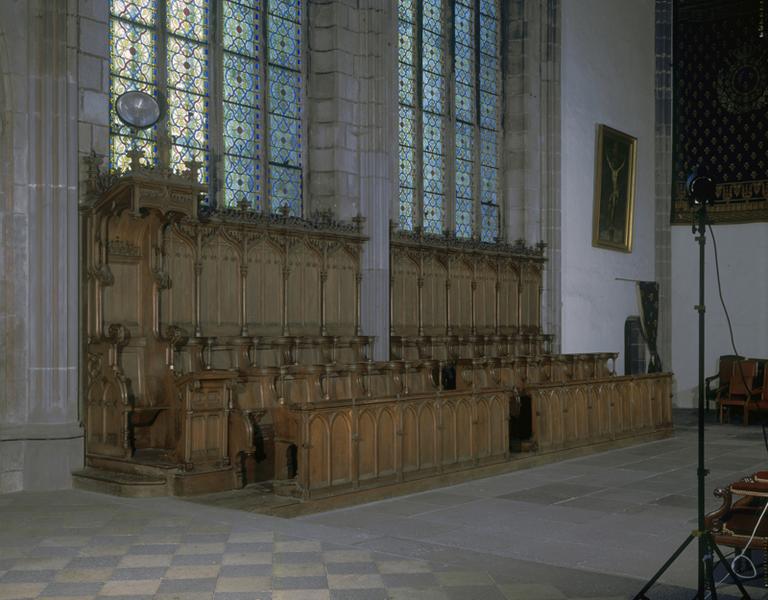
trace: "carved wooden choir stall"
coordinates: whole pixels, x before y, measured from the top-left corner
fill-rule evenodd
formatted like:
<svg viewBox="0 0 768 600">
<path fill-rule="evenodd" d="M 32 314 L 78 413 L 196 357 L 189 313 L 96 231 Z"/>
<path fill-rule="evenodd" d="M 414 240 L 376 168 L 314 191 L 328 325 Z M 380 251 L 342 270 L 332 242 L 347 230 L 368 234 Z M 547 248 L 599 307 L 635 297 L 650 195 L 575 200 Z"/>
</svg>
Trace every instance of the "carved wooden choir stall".
<svg viewBox="0 0 768 600">
<path fill-rule="evenodd" d="M 131 172 L 118 177 L 100 176 L 96 158 L 89 166 L 89 199 L 82 207 L 85 382 L 84 389 L 87 464 L 78 482 L 99 481 L 115 493 L 189 494 L 237 488 L 251 482 L 274 480 L 277 492 L 313 498 L 390 485 L 511 460 L 523 453 L 542 453 L 637 436 L 662 435 L 671 431 L 670 375 L 619 377 L 612 373 L 613 354 L 558 355 L 550 353 L 551 339 L 540 331 L 540 297 L 544 248 L 489 244 L 391 232 L 391 361 L 370 361 L 371 339 L 361 333 L 361 252 L 366 241 L 360 218 L 347 225 L 322 216 L 313 220 L 256 213 L 246 208 L 209 211 L 202 203 L 194 169 L 182 176 L 134 164 Z"/>
</svg>

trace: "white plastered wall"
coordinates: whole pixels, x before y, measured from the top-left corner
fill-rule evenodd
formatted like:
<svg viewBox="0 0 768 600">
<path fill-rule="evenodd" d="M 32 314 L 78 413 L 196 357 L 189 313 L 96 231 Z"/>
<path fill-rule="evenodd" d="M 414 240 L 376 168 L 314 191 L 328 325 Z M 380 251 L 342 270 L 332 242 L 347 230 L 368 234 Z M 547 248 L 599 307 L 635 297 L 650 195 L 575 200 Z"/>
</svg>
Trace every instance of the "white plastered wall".
<svg viewBox="0 0 768 600">
<path fill-rule="evenodd" d="M 734 225 L 717 225 L 713 227 L 718 252 L 721 283 L 724 301 L 731 319 L 736 347 L 740 354 L 749 357 L 768 358 L 768 223 Z M 699 297 L 699 247 L 694 238 L 690 226 L 674 226 L 672 232 L 672 364 L 677 384 L 675 404 L 680 407 L 692 407 L 696 405 L 698 395 L 698 314 L 694 309 Z M 733 353 L 727 322 L 719 297 L 712 236 L 708 229 L 705 250 L 705 376 L 717 373 L 719 355 Z"/>
<path fill-rule="evenodd" d="M 654 280 L 654 214 L 654 87 L 655 83 L 654 38 L 654 0 L 563 0 L 562 37 L 562 352 L 620 351 L 617 372 L 623 373 L 624 322 L 627 317 L 638 313 L 635 284 L 615 278 Z M 637 158 L 633 248 L 630 254 L 592 247 L 592 223 L 594 191 L 596 129 L 600 122 L 637 138 Z"/>
</svg>

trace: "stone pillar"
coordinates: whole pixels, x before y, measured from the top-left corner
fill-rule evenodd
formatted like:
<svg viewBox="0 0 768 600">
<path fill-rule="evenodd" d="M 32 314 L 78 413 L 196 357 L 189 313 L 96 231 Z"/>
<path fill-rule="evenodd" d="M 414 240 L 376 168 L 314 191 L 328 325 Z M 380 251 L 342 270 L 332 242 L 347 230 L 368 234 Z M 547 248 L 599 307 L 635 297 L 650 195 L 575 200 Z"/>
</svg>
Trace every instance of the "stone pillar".
<svg viewBox="0 0 768 600">
<path fill-rule="evenodd" d="M 655 260 L 656 280 L 659 284 L 659 319 L 657 345 L 662 364 L 665 369 L 670 369 L 672 357 L 671 324 L 672 302 L 671 295 L 672 261 L 670 216 L 671 206 L 672 174 L 672 52 L 673 30 L 672 16 L 673 12 L 672 0 L 656 0 L 655 8 L 656 18 L 656 34 L 655 135 Z"/>
<path fill-rule="evenodd" d="M 373 359 L 382 360 L 389 359 L 389 220 L 396 189 L 397 109 L 397 99 L 392 90 L 397 90 L 396 56 L 391 41 L 397 39 L 395 5 L 374 0 L 363 0 L 355 5 L 341 0 L 309 4 L 310 65 L 309 83 L 310 145 L 310 189 L 312 210 L 327 210 L 347 220 L 360 216 L 365 219 L 364 230 L 369 239 L 364 248 L 362 260 L 361 321 L 363 334 L 375 336 Z"/>
<path fill-rule="evenodd" d="M 82 465 L 82 432 L 78 404 L 78 302 L 77 119 L 78 111 L 77 66 L 77 1 L 53 2 L 34 0 L 27 3 L 1 3 L 0 22 L 9 43 L 0 51 L 13 48 L 13 65 L 5 56 L 0 66 L 11 70 L 11 93 L 2 97 L 13 116 L 11 131 L 13 155 L 12 189 L 5 187 L 2 204 L 4 233 L 13 231 L 10 238 L 3 234 L 3 280 L 8 283 L 0 305 L 2 328 L 0 353 L 11 358 L 2 376 L 3 396 L 0 413 L 0 491 L 69 487 L 71 470 Z"/>
<path fill-rule="evenodd" d="M 555 352 L 559 348 L 561 323 L 561 267 L 560 130 L 560 0 L 514 0 L 508 3 L 505 25 L 507 32 L 507 45 L 504 58 L 505 88 L 505 133 L 504 156 L 506 171 L 505 181 L 506 235 L 508 240 L 524 239 L 530 246 L 543 240 L 547 245 L 542 302 L 543 326 L 547 333 L 555 334 Z"/>
</svg>

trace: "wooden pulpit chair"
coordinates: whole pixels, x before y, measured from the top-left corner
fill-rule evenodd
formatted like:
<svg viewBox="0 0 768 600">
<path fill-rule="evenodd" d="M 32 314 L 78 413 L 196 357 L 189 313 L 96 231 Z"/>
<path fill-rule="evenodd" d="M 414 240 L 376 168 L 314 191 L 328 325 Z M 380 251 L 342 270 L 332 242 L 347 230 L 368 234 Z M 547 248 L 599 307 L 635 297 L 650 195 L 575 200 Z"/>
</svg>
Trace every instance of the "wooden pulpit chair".
<svg viewBox="0 0 768 600">
<path fill-rule="evenodd" d="M 755 401 L 761 398 L 762 388 L 755 388 L 755 380 L 758 364 L 756 360 L 746 360 L 734 361 L 732 368 L 727 395 L 718 401 L 719 407 L 720 423 L 722 423 L 727 409 L 729 419 L 731 407 L 737 407 L 741 409 L 743 414 L 742 425 L 748 425 L 750 410 L 758 410 L 758 405 Z"/>
<path fill-rule="evenodd" d="M 744 357 L 736 355 L 730 354 L 728 355 L 720 355 L 718 363 L 718 372 L 711 376 L 705 378 L 705 387 L 706 409 L 710 411 L 710 403 L 714 402 L 717 408 L 721 399 L 727 397 L 733 365 L 737 360 L 743 360 Z"/>
</svg>

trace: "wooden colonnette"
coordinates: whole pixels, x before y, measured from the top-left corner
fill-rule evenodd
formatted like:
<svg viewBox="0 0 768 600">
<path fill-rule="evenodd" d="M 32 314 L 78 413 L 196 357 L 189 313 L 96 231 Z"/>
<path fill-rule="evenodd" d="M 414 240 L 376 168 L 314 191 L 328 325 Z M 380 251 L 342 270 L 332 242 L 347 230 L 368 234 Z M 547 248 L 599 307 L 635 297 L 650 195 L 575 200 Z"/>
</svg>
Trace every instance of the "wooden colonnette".
<svg viewBox="0 0 768 600">
<path fill-rule="evenodd" d="M 90 197 L 81 210 L 85 371 L 84 375 L 87 469 L 77 477 L 153 484 L 153 493 L 189 494 L 238 488 L 252 482 L 272 480 L 280 493 L 317 498 L 391 485 L 511 460 L 521 450 L 540 452 L 669 428 L 669 377 L 621 378 L 613 376 L 612 353 L 557 355 L 549 353 L 551 338 L 541 331 L 539 306 L 543 249 L 392 234 L 391 361 L 370 361 L 370 339 L 360 329 L 362 220 L 342 224 L 322 214 L 310 220 L 231 209 L 213 212 L 200 203 L 194 170 L 183 177 L 134 164 L 132 173 L 111 179 L 100 177 L 93 161 L 89 171 Z"/>
</svg>

